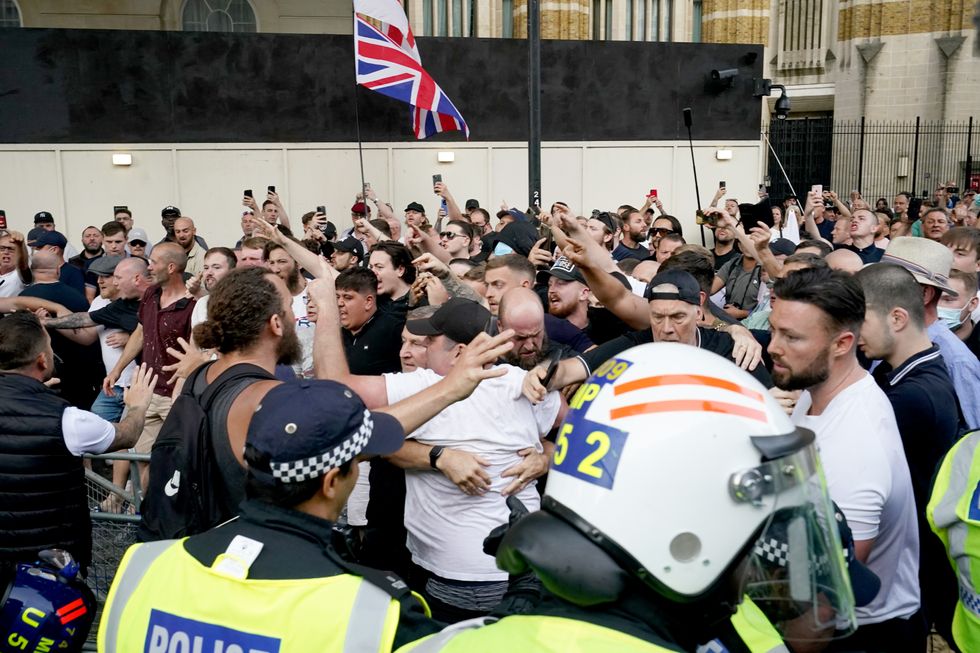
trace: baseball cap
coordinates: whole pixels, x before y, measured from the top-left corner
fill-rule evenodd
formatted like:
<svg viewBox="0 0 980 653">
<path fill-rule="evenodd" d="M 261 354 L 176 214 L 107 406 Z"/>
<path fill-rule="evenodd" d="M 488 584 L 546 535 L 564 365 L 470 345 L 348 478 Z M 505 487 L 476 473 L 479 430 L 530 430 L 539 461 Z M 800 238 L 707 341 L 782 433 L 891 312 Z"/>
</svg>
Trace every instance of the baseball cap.
<svg viewBox="0 0 980 653">
<path fill-rule="evenodd" d="M 464 206 L 465 210 L 471 210 L 480 207 L 478 200 L 474 199 L 467 199 Z"/>
<path fill-rule="evenodd" d="M 34 217 L 34 224 L 54 223 L 54 219 L 51 213 L 46 211 L 41 211 L 36 213 Z"/>
<path fill-rule="evenodd" d="M 129 232 L 127 242 L 132 243 L 137 241 L 145 244 L 149 243 L 147 234 L 145 230 L 138 227 L 133 227 Z"/>
<path fill-rule="evenodd" d="M 547 272 L 550 276 L 567 281 L 575 281 L 587 285 L 583 274 L 566 256 L 559 256 L 555 261 L 552 266 Z"/>
<path fill-rule="evenodd" d="M 954 297 L 958 297 L 958 293 L 949 286 L 949 276 L 953 261 L 953 254 L 946 246 L 922 237 L 899 237 L 891 240 L 880 262 L 896 264 L 907 269 L 920 284 L 934 286 Z"/>
<path fill-rule="evenodd" d="M 615 233 L 616 230 L 615 225 L 609 213 L 604 211 L 594 211 L 590 217 L 598 220 L 604 224 L 611 233 Z"/>
<path fill-rule="evenodd" d="M 405 211 L 416 211 L 420 213 L 424 214 L 425 212 L 424 206 L 417 202 L 411 202 L 406 206 Z"/>
<path fill-rule="evenodd" d="M 769 248 L 772 253 L 777 256 L 788 256 L 794 254 L 796 245 L 788 239 L 784 238 L 778 238 L 770 242 Z"/>
<path fill-rule="evenodd" d="M 37 247 L 36 242 L 37 238 L 43 233 L 48 231 L 44 229 L 39 227 L 35 227 L 29 231 L 26 237 L 26 245 L 29 247 Z"/>
<path fill-rule="evenodd" d="M 680 300 L 698 306 L 700 305 L 700 288 L 694 277 L 688 272 L 678 269 L 670 269 L 659 273 L 649 282 L 644 294 L 646 300 Z M 664 284 L 676 286 L 676 291 L 663 291 L 653 292 L 654 288 Z"/>
<path fill-rule="evenodd" d="M 33 246 L 38 249 L 47 246 L 55 246 L 64 249 L 67 244 L 67 240 L 64 235 L 57 231 L 43 231 L 43 233 L 39 234 Z"/>
<path fill-rule="evenodd" d="M 364 252 L 363 245 L 360 240 L 352 236 L 349 236 L 335 243 L 333 248 L 337 251 L 349 253 L 353 253 L 357 256 L 359 260 L 364 260 Z"/>
<path fill-rule="evenodd" d="M 367 205 L 363 202 L 357 202 L 351 206 L 350 212 L 353 214 L 362 215 L 362 216 L 368 213 L 368 209 Z"/>
<path fill-rule="evenodd" d="M 510 248 L 513 252 L 526 257 L 529 253 L 539 238 L 537 229 L 532 225 L 526 221 L 522 222 L 515 221 L 505 226 L 496 236 L 495 245 L 499 244 L 503 244 Z"/>
<path fill-rule="evenodd" d="M 175 216 L 180 217 L 181 215 L 180 209 L 174 206 L 167 206 L 162 209 L 161 213 L 161 217 L 171 216 Z"/>
<path fill-rule="evenodd" d="M 88 267 L 88 271 L 101 276 L 111 276 L 119 262 L 125 259 L 121 256 L 100 256 L 93 261 Z"/>
<path fill-rule="evenodd" d="M 347 387 L 334 381 L 313 379 L 280 384 L 266 393 L 251 419 L 247 434 L 245 453 L 250 472 L 258 479 L 271 483 L 297 483 L 316 478 L 360 455 L 386 455 L 398 450 L 404 444 L 404 432 L 400 423 L 391 415 L 369 411 L 358 396 Z"/>
<path fill-rule="evenodd" d="M 428 336 L 445 335 L 455 342 L 466 344 L 470 342 L 480 333 L 486 331 L 491 321 L 491 313 L 480 304 L 463 298 L 452 298 L 440 306 L 438 310 L 427 318 L 406 321 L 406 328 L 411 334 Z"/>
</svg>

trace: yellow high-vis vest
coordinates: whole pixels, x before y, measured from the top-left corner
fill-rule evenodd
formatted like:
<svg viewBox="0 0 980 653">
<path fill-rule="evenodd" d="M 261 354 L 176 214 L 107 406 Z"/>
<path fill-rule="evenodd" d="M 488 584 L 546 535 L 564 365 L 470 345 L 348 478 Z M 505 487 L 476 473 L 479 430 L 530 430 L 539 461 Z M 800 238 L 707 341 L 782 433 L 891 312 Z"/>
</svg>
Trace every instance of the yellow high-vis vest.
<svg viewBox="0 0 980 653">
<path fill-rule="evenodd" d="M 782 637 L 759 607 L 748 597 L 748 596 L 744 596 L 736 612 L 731 618 L 731 622 L 741 640 L 752 653 L 788 653 L 789 649 L 785 646 Z"/>
<path fill-rule="evenodd" d="M 211 567 L 203 565 L 185 551 L 182 539 L 132 545 L 122 560 L 106 602 L 98 634 L 98 652 L 107 653 L 190 651 L 205 653 L 271 653 L 390 652 L 400 615 L 400 604 L 390 594 L 358 576 L 347 574 L 319 578 L 266 580 L 246 578 L 250 561 L 229 560 L 227 553 L 220 555 Z"/>
<path fill-rule="evenodd" d="M 941 464 L 927 509 L 927 518 L 933 531 L 943 541 L 957 578 L 959 589 L 959 599 L 954 614 L 952 625 L 953 637 L 958 647 L 964 651 L 980 651 L 980 431 L 974 431 L 961 439 L 948 453 Z"/>
</svg>

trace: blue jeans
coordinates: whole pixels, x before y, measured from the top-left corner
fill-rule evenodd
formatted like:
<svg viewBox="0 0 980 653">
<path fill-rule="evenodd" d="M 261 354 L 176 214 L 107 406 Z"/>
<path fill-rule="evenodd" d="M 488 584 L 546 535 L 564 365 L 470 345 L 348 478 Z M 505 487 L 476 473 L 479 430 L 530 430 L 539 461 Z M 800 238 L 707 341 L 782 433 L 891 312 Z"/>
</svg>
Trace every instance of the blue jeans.
<svg viewBox="0 0 980 653">
<path fill-rule="evenodd" d="M 112 397 L 105 394 L 104 390 L 100 391 L 91 408 L 91 412 L 110 422 L 118 423 L 122 416 L 124 408 L 123 396 L 124 388 L 117 385 L 112 388 L 116 396 Z"/>
</svg>

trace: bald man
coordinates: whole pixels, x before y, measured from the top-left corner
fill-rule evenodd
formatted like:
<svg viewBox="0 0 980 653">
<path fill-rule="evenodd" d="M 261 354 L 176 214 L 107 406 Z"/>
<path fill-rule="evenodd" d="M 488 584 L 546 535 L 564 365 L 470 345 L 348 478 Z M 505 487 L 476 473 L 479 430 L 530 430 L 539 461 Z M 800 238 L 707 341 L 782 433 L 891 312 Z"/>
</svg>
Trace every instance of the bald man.
<svg viewBox="0 0 980 653">
<path fill-rule="evenodd" d="M 203 271 L 206 251 L 197 240 L 195 224 L 191 218 L 183 216 L 174 221 L 174 237 L 176 244 L 182 248 L 187 258 L 185 272 L 190 275 L 195 276 Z"/>
<path fill-rule="evenodd" d="M 826 256 L 825 259 L 831 269 L 843 271 L 851 274 L 855 274 L 863 268 L 864 263 L 859 255 L 855 252 L 849 249 L 837 249 Z"/>
<path fill-rule="evenodd" d="M 546 333 L 544 308 L 537 294 L 529 288 L 518 287 L 505 292 L 500 301 L 498 315 L 498 326 L 500 330 L 513 329 L 515 333 L 513 338 L 514 348 L 503 357 L 505 362 L 528 370 L 545 360 L 553 353 L 558 351 L 561 358 L 569 358 L 575 356 L 576 352 L 567 346 L 551 342 Z"/>
</svg>

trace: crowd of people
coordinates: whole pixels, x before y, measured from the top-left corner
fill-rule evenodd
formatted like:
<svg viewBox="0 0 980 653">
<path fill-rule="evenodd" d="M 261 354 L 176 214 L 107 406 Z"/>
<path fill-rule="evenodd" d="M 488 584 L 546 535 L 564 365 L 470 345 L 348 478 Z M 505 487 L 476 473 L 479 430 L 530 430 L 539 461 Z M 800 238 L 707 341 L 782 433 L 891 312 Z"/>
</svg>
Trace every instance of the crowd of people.
<svg viewBox="0 0 980 653">
<path fill-rule="evenodd" d="M 923 651 L 931 631 L 962 651 L 980 650 L 980 587 L 972 581 L 964 523 L 958 492 L 971 493 L 969 433 L 980 428 L 980 197 L 944 183 L 929 200 L 902 193 L 875 203 L 815 186 L 804 197 L 732 199 L 723 184 L 698 219 L 702 233 L 692 237 L 654 194 L 612 210 L 577 211 L 562 201 L 540 210 L 460 204 L 442 181 L 434 184 L 437 212 L 414 200 L 399 214 L 368 186 L 354 198 L 347 230 L 319 207 L 291 220 L 273 186 L 262 204 L 244 196 L 239 241 L 208 247 L 191 218 L 172 205 L 160 211 L 165 238 L 153 244 L 125 206 L 103 225 L 85 227 L 76 250 L 47 211 L 36 213 L 31 231 L 0 230 L 0 381 L 5 389 L 0 434 L 0 494 L 5 498 L 0 560 L 29 564 L 41 549 L 64 548 L 84 567 L 92 562 L 89 509 L 132 513 L 134 506 L 114 495 L 98 506 L 87 505 L 81 455 L 129 449 L 149 456 L 133 480 L 126 460 L 102 471 L 118 486 L 145 491 L 140 544 L 123 560 L 101 624 L 101 650 L 175 650 L 180 623 L 157 617 L 191 606 L 202 621 L 223 611 L 223 627 L 256 632 L 282 618 L 274 630 L 338 638 L 374 629 L 363 650 L 389 650 L 438 632 L 444 625 L 565 605 L 597 587 L 524 542 L 516 525 L 499 553 L 484 540 L 526 511 L 561 517 L 537 526 L 575 551 L 577 539 L 566 531 L 588 521 L 595 574 L 610 567 L 646 589 L 659 597 L 653 617 L 643 596 L 615 594 L 623 613 L 601 622 L 583 615 L 593 598 L 582 598 L 573 616 L 673 650 L 755 650 L 737 624 L 729 634 L 714 627 L 735 610 L 716 593 L 700 616 L 671 617 L 663 598 L 684 604 L 685 581 L 663 577 L 629 544 L 630 533 L 603 543 L 623 522 L 658 531 L 659 497 L 624 495 L 622 475 L 650 484 L 619 451 L 611 413 L 643 420 L 649 432 L 692 429 L 679 410 L 750 421 L 759 410 L 720 401 L 687 402 L 667 388 L 650 403 L 599 411 L 596 397 L 685 382 L 738 391 L 766 408 L 762 421 L 814 435 L 827 490 L 850 534 L 852 556 L 877 589 L 852 576 L 857 628 L 847 628 L 845 609 L 799 640 L 779 601 L 755 601 L 792 651 Z M 311 579 L 290 616 L 264 614 L 273 594 L 250 597 L 200 568 L 242 579 Z M 618 472 L 620 495 L 590 520 L 566 506 L 566 473 L 610 490 Z M 327 617 L 316 606 L 336 591 L 322 579 L 364 578 L 345 595 L 354 606 Z M 648 467 L 688 475 L 700 474 L 692 459 L 661 454 Z M 763 546 L 759 521 L 739 545 L 745 555 Z M 706 458 L 728 446 L 689 436 Z M 943 465 L 951 451 L 962 458 L 958 476 Z M 451 645 L 445 631 L 417 647 Z M 632 366 L 650 378 L 623 382 Z M 611 447 L 617 461 L 597 464 Z M 239 639 L 260 651 L 267 641 Z"/>
</svg>

